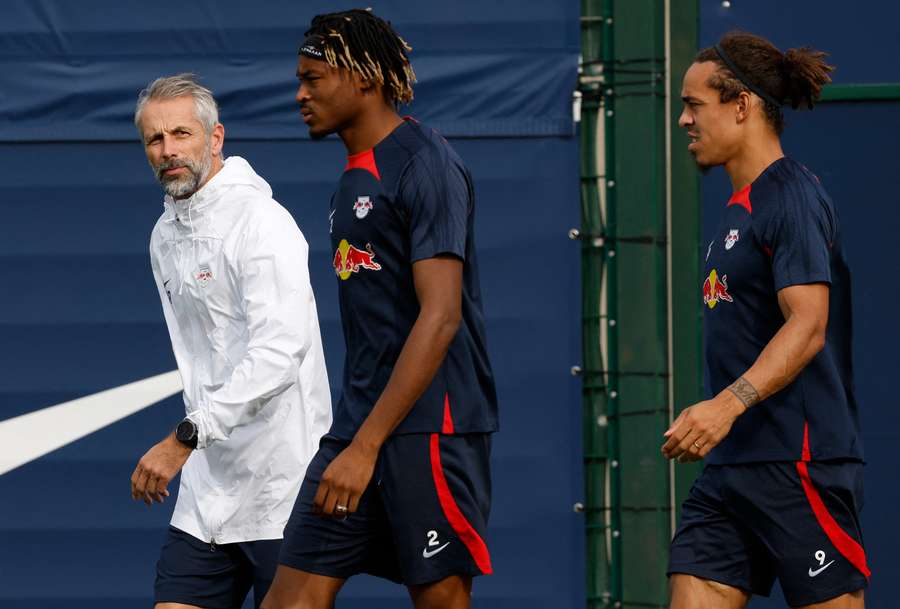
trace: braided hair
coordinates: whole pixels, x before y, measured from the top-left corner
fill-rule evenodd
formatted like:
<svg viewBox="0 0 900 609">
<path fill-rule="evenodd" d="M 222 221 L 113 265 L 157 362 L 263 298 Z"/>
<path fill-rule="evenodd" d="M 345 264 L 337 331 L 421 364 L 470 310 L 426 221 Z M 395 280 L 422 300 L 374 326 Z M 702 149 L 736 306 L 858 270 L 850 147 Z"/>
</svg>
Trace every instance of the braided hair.
<svg viewBox="0 0 900 609">
<path fill-rule="evenodd" d="M 416 78 L 407 53 L 413 49 L 395 32 L 390 23 L 380 18 L 367 9 L 353 9 L 346 11 L 318 15 L 313 18 L 310 29 L 305 32 L 305 36 L 320 36 L 325 61 L 333 67 L 346 69 L 358 73 L 363 79 L 380 84 L 386 98 L 396 106 L 410 103 L 413 98 L 412 84 Z"/>
<path fill-rule="evenodd" d="M 778 103 L 764 100 L 765 115 L 777 134 L 781 134 L 784 127 L 784 118 L 781 105 L 789 103 L 794 109 L 803 107 L 811 109 L 820 96 L 823 86 L 831 81 L 830 73 L 835 68 L 825 62 L 826 53 L 809 48 L 788 49 L 784 54 L 765 38 L 745 32 L 733 31 L 723 36 L 718 45 L 725 51 L 740 71 L 757 87 Z M 742 92 L 751 90 L 725 64 L 716 49 L 711 47 L 698 52 L 694 62 L 714 61 L 719 67 L 707 83 L 720 93 L 720 101 L 724 103 L 735 99 Z"/>
</svg>

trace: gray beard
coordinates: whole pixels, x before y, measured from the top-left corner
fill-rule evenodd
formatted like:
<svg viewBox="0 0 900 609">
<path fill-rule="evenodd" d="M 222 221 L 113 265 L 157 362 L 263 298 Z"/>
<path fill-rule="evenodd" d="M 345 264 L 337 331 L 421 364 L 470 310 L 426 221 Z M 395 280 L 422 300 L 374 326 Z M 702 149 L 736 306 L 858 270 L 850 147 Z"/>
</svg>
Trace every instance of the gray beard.
<svg viewBox="0 0 900 609">
<path fill-rule="evenodd" d="M 190 197 L 197 192 L 208 176 L 212 167 L 212 155 L 209 148 L 205 147 L 203 155 L 198 163 L 189 159 L 166 162 L 152 167 L 166 194 L 170 195 L 174 199 L 182 199 Z M 188 171 L 187 175 L 171 178 L 162 175 L 165 170 L 184 166 Z"/>
</svg>

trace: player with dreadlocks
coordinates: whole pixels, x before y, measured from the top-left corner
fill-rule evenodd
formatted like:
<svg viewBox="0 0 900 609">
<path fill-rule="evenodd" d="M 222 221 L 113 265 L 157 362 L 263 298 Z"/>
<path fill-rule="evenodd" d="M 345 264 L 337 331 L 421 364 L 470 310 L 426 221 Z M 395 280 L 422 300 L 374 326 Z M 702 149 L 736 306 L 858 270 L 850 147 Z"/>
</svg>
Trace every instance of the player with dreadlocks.
<svg viewBox="0 0 900 609">
<path fill-rule="evenodd" d="M 311 463 L 287 527 L 278 570 L 263 607 L 267 609 L 330 609 L 344 580 L 358 573 L 371 573 L 406 585 L 416 608 L 468 609 L 473 576 L 491 573 L 491 559 L 484 540 L 490 502 L 489 453 L 498 418 L 494 382 L 487 354 L 474 239 L 474 192 L 470 173 L 450 145 L 434 131 L 397 113 L 400 106 L 412 100 L 415 77 L 407 55 L 411 49 L 388 23 L 364 9 L 316 16 L 299 51 L 297 102 L 313 139 L 336 133 L 346 146 L 349 158 L 330 205 L 330 230 L 346 348 L 342 391 L 332 426 Z"/>
<path fill-rule="evenodd" d="M 688 150 L 701 168 L 723 165 L 734 191 L 722 210 L 722 219 L 706 251 L 705 280 L 697 300 L 703 302 L 707 369 L 712 398 L 687 407 L 666 431 L 662 454 L 682 462 L 705 458 L 706 465 L 682 506 L 681 521 L 670 548 L 671 609 L 743 609 L 753 594 L 768 595 L 777 577 L 789 607 L 812 609 L 862 609 L 869 572 L 860 527 L 863 455 L 852 375 L 850 278 L 837 209 L 819 179 L 802 164 L 784 155 L 779 138 L 784 126 L 783 105 L 811 107 L 833 71 L 823 52 L 803 48 L 780 51 L 771 42 L 753 34 L 734 31 L 698 54 L 683 78 L 681 126 L 688 132 Z"/>
</svg>

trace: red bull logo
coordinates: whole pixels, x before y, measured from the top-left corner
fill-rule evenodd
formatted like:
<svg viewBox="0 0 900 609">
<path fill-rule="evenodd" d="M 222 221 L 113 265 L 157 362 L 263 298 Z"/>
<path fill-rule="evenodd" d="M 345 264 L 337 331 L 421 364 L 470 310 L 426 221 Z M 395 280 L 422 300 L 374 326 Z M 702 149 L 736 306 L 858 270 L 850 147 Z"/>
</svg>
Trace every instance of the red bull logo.
<svg viewBox="0 0 900 609">
<path fill-rule="evenodd" d="M 719 301 L 732 302 L 734 301 L 728 292 L 727 275 L 723 275 L 720 280 L 714 268 L 704 282 L 703 287 L 703 302 L 711 309 L 715 307 Z"/>
<path fill-rule="evenodd" d="M 381 265 L 373 261 L 375 256 L 370 244 L 366 244 L 366 250 L 364 251 L 356 248 L 348 243 L 347 239 L 342 239 L 334 256 L 333 264 L 336 274 L 343 280 L 348 279 L 352 273 L 358 273 L 361 268 L 377 271 L 381 270 Z"/>
</svg>

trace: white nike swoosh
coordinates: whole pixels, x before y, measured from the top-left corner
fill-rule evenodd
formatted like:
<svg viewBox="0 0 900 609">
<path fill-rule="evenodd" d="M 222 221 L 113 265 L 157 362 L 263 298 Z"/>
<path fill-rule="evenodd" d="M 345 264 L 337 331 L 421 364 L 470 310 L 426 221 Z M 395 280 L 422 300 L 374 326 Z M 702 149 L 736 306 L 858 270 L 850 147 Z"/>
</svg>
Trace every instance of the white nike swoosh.
<svg viewBox="0 0 900 609">
<path fill-rule="evenodd" d="M 177 370 L 151 377 L 53 406 L 48 407 L 0 422 L 0 475 L 36 459 L 162 400 L 180 391 L 182 387 L 180 375 Z"/>
<path fill-rule="evenodd" d="M 448 546 L 450 542 L 446 542 L 445 544 L 434 550 L 430 552 L 424 548 L 422 554 L 424 558 L 430 558 L 440 552 Z"/>
<path fill-rule="evenodd" d="M 833 560 L 826 564 L 822 567 L 814 571 L 811 567 L 808 572 L 808 573 L 810 577 L 815 577 L 826 569 L 832 564 L 836 561 Z"/>
</svg>

